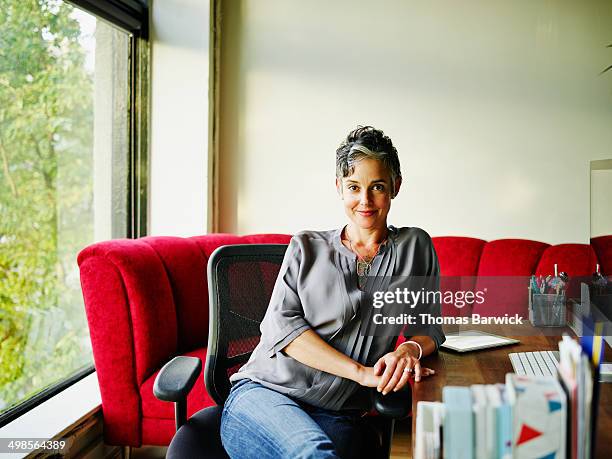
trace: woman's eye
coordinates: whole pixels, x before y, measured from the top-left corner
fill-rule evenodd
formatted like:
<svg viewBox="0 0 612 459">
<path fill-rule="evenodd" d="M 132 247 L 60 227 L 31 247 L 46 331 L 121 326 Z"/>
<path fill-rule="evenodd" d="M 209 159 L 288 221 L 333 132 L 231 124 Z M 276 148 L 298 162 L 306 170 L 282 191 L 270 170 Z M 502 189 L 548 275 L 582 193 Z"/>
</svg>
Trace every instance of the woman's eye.
<svg viewBox="0 0 612 459">
<path fill-rule="evenodd" d="M 383 186 L 385 185 L 379 184 L 373 186 L 373 190 L 378 191 L 384 191 L 385 187 Z"/>
<path fill-rule="evenodd" d="M 359 188 L 355 185 L 349 185 L 348 188 L 350 191 L 357 191 L 358 189 Z"/>
</svg>

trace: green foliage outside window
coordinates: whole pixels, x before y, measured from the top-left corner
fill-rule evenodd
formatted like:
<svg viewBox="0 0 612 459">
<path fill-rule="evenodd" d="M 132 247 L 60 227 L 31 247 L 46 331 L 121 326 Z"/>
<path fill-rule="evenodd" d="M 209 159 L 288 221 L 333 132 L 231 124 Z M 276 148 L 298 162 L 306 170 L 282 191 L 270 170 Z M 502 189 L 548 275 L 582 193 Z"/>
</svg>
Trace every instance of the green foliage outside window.
<svg viewBox="0 0 612 459">
<path fill-rule="evenodd" d="M 0 10 L 0 412 L 91 362 L 91 352 L 79 285 L 76 253 L 93 240 L 93 74 L 86 69 L 86 52 L 79 40 L 81 29 L 70 4 L 52 0 L 3 0 Z"/>
</svg>

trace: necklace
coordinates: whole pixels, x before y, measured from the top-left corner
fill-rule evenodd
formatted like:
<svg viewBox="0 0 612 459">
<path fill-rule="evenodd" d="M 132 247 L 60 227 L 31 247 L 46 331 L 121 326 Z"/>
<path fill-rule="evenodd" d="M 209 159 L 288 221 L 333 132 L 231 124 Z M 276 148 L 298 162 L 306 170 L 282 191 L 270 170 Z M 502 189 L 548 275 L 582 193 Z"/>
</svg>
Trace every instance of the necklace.
<svg viewBox="0 0 612 459">
<path fill-rule="evenodd" d="M 375 254 L 371 257 L 362 257 L 359 253 L 354 247 L 347 230 L 345 234 L 350 247 L 351 251 L 356 254 L 357 258 L 357 271 L 359 288 L 362 289 L 364 286 L 369 275 L 371 267 L 375 258 L 378 254 L 382 245 L 386 242 L 386 238 L 378 244 Z"/>
</svg>

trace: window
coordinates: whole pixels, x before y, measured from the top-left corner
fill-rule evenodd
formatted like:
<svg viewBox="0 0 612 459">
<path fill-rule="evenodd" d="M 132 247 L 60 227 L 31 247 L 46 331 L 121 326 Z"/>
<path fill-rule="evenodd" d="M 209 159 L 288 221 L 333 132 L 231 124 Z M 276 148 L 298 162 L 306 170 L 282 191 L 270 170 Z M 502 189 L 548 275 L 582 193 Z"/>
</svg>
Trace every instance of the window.
<svg viewBox="0 0 612 459">
<path fill-rule="evenodd" d="M 145 121 L 137 109 L 145 104 L 138 96 L 138 41 L 133 30 L 113 25 L 108 14 L 103 21 L 84 9 L 60 0 L 4 0 L 0 13 L 0 414 L 0 425 L 8 419 L 7 413 L 20 403 L 58 384 L 92 371 L 92 356 L 76 261 L 77 252 L 93 242 L 118 237 L 140 236 L 144 233 L 142 209 L 146 195 L 143 191 L 145 181 L 140 171 L 144 170 L 146 155 L 138 153 L 147 146 L 137 140 Z M 95 12 L 103 15 L 105 2 L 97 1 Z M 112 1 L 115 9 L 124 2 Z M 146 8 L 139 8 L 145 18 Z"/>
</svg>

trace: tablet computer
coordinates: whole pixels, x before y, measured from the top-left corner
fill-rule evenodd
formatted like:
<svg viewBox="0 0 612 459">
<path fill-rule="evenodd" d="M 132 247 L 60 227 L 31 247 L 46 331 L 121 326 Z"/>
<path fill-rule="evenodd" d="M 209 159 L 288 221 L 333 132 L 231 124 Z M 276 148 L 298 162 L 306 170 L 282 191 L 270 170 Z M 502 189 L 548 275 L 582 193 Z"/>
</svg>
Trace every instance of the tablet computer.
<svg viewBox="0 0 612 459">
<path fill-rule="evenodd" d="M 456 333 L 451 333 L 446 335 L 446 340 L 441 347 L 458 352 L 466 352 L 502 346 L 521 343 L 519 340 L 505 337 L 475 330 L 469 330 Z"/>
</svg>

